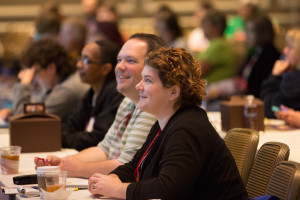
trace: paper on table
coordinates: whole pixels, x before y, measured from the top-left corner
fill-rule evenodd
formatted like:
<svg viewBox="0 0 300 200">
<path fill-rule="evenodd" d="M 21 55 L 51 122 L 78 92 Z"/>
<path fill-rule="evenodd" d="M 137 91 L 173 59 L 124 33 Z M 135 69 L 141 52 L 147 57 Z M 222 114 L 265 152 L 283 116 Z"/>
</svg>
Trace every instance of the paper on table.
<svg viewBox="0 0 300 200">
<path fill-rule="evenodd" d="M 269 119 L 265 118 L 264 123 L 267 129 L 271 129 L 283 131 L 286 130 L 294 130 L 298 128 L 291 126 L 287 124 L 282 120 L 276 119 Z"/>
<path fill-rule="evenodd" d="M 35 197 L 40 196 L 40 193 L 37 186 L 33 187 L 18 187 L 17 189 L 19 193 L 27 197 Z"/>
<path fill-rule="evenodd" d="M 83 180 L 85 181 L 75 182 L 67 182 L 67 188 L 73 188 L 84 189 L 88 189 L 88 180 Z"/>
<path fill-rule="evenodd" d="M 2 189 L 4 193 L 4 194 L 8 195 L 13 194 L 21 194 L 27 197 L 34 197 L 39 196 L 39 191 L 36 185 L 35 187 L 32 186 L 22 186 L 20 187 L 2 187 Z"/>
<path fill-rule="evenodd" d="M 19 193 L 17 189 L 17 187 L 2 187 L 2 189 L 5 195 L 6 194 L 18 194 Z"/>
</svg>

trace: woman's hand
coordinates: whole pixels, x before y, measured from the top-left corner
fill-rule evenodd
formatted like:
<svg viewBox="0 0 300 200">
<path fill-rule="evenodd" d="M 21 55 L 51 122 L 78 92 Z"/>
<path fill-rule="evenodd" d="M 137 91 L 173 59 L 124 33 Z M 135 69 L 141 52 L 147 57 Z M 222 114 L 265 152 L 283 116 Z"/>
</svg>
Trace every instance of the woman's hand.
<svg viewBox="0 0 300 200">
<path fill-rule="evenodd" d="M 272 72 L 272 75 L 276 76 L 280 76 L 281 74 L 289 69 L 289 62 L 284 60 L 277 60 L 274 65 Z"/>
<path fill-rule="evenodd" d="M 96 173 L 91 177 L 90 178 L 88 182 L 89 184 L 89 190 L 91 194 L 98 197 L 101 195 L 103 195 L 107 197 L 125 199 L 126 197 L 126 193 L 127 187 L 130 183 L 122 183 L 118 176 L 114 175 L 115 174 L 108 175 L 104 175 Z"/>
<path fill-rule="evenodd" d="M 300 127 L 300 112 L 289 108 L 284 106 L 281 106 L 281 110 L 275 113 L 276 117 L 283 120 L 288 124 L 292 126 Z"/>
</svg>

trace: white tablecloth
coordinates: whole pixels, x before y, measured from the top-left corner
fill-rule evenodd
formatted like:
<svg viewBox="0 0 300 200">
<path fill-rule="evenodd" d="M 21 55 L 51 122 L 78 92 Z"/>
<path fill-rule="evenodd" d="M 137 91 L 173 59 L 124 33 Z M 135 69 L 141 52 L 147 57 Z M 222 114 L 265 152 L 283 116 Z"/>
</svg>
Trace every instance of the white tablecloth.
<svg viewBox="0 0 300 200">
<path fill-rule="evenodd" d="M 0 148 L 3 147 L 8 146 L 9 144 L 9 132 L 8 128 L 0 128 Z"/>
<path fill-rule="evenodd" d="M 77 153 L 77 151 L 73 149 L 64 149 L 61 151 L 54 152 L 32 153 L 22 153 L 20 157 L 19 172 L 18 174 L 8 175 L 2 175 L 0 172 L 0 186 L 14 187 L 18 186 L 13 184 L 13 178 L 14 176 L 30 174 L 35 174 L 36 172 L 34 166 L 34 157 L 36 156 L 44 158 L 48 155 L 50 154 L 55 155 L 62 157 L 69 155 L 72 155 Z M 78 200 L 78 199 L 82 200 L 97 199 L 91 195 L 88 190 L 80 190 L 78 191 L 72 191 L 71 195 L 69 196 L 68 200 Z M 0 128 L 0 148 L 9 145 L 9 130 L 6 128 Z M 0 190 L 0 199 L 3 200 L 11 200 L 15 199 L 18 200 L 39 199 L 41 198 L 37 197 L 26 198 L 20 195 L 5 195 Z M 77 178 L 69 178 L 68 177 L 67 182 L 71 182 L 75 184 L 76 183 L 81 182 L 85 179 Z"/>
<path fill-rule="evenodd" d="M 258 149 L 265 143 L 271 141 L 275 141 L 284 143 L 288 145 L 290 149 L 290 155 L 289 159 L 300 163 L 300 129 L 282 131 L 271 129 L 267 127 L 265 131 L 261 131 L 259 140 Z M 35 173 L 33 160 L 34 156 L 45 157 L 50 154 L 50 153 L 23 153 L 20 158 L 20 170 L 18 175 L 27 174 L 31 174 Z M 219 112 L 209 112 L 208 115 L 211 122 L 218 132 L 223 139 L 227 133 L 221 130 L 221 118 Z M 87 190 L 80 190 L 78 191 L 73 191 L 68 200 L 83 199 L 94 199 Z M 0 148 L 9 145 L 9 136 L 7 128 L 0 128 Z M 12 181 L 12 177 L 16 175 L 4 175 L 0 174 L 0 185 L 9 186 L 15 186 Z M 64 156 L 74 154 L 76 153 L 76 150 L 66 149 L 59 152 L 51 152 L 51 153 L 60 156 Z M 24 199 L 28 199 L 18 195 L 15 198 L 12 196 L 8 198 L 0 194 L 0 199 L 18 199 L 19 200 Z M 78 181 L 82 181 L 82 179 L 68 179 L 68 181 L 74 182 Z M 29 198 L 32 199 L 40 199 L 39 198 Z"/>
<path fill-rule="evenodd" d="M 259 149 L 264 143 L 273 141 L 274 142 L 279 142 L 284 143 L 288 145 L 290 149 L 290 153 L 289 160 L 300 162 L 300 129 L 284 130 L 277 130 L 269 126 L 265 126 L 265 131 L 260 131 L 260 134 L 258 148 Z M 211 122 L 222 138 L 224 138 L 226 134 L 226 132 L 222 131 L 221 124 L 221 117 L 220 112 L 210 112 L 209 111 L 208 116 Z M 271 124 L 275 124 L 284 123 L 280 120 L 269 120 L 268 123 Z"/>
</svg>

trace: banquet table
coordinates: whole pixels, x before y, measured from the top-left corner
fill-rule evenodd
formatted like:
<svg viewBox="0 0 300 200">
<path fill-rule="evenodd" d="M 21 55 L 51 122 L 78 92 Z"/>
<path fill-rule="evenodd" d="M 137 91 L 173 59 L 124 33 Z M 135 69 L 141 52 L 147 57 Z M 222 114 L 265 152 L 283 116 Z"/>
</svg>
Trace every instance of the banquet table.
<svg viewBox="0 0 300 200">
<path fill-rule="evenodd" d="M 72 155 L 77 153 L 77 151 L 73 149 L 62 149 L 61 151 L 49 152 L 24 153 L 21 153 L 20 157 L 19 170 L 18 174 L 4 175 L 0 173 L 0 186 L 15 188 L 19 186 L 13 183 L 13 177 L 22 175 L 35 174 L 36 172 L 34 162 L 34 158 L 35 156 L 39 157 L 44 158 L 48 155 L 55 155 L 61 157 L 67 156 L 68 155 Z M 89 191 L 86 189 L 84 190 L 72 191 L 71 195 L 69 196 L 68 200 L 79 200 L 100 199 L 91 195 Z M 14 194 L 8 195 L 4 194 L 0 189 L 0 200 L 29 200 L 40 199 L 40 197 L 32 197 L 28 198 L 23 196 L 19 194 L 15 195 Z M 9 145 L 9 128 L 0 128 L 0 148 L 4 147 Z M 86 182 L 88 179 L 78 178 L 67 178 L 67 183 L 71 183 L 73 184 Z M 102 199 L 104 198 L 99 198 Z"/>
<path fill-rule="evenodd" d="M 279 142 L 284 143 L 288 145 L 290 149 L 290 153 L 289 160 L 295 161 L 300 163 L 300 129 L 292 128 L 286 130 L 282 130 L 277 128 L 285 123 L 281 120 L 279 120 L 265 119 L 265 130 L 259 132 L 259 141 L 257 149 L 259 149 L 264 143 L 269 142 Z M 208 112 L 208 116 L 212 124 L 218 132 L 221 137 L 224 138 L 226 134 L 226 132 L 222 130 L 221 123 L 221 113 L 219 112 Z"/>
<path fill-rule="evenodd" d="M 282 124 L 283 122 L 279 120 L 266 120 L 265 131 L 260 131 L 259 134 L 260 138 L 259 139 L 258 150 L 264 143 L 272 141 L 284 143 L 288 145 L 290 149 L 290 153 L 289 160 L 300 162 L 300 129 L 295 129 L 279 130 L 275 128 L 272 128 L 274 124 Z M 4 175 L 0 174 L 0 186 L 13 187 L 17 187 L 13 183 L 12 177 L 20 175 L 32 174 L 36 173 L 33 160 L 35 156 L 41 157 L 45 157 L 50 154 L 59 156 L 61 157 L 74 154 L 78 152 L 73 149 L 62 149 L 61 151 L 53 152 L 24 153 L 21 153 L 20 160 L 19 174 L 9 175 Z M 221 116 L 220 112 L 208 112 L 208 116 L 210 121 L 217 131 L 219 133 L 220 137 L 224 138 L 227 132 L 222 131 L 221 122 Z M 69 200 L 83 199 L 96 199 L 86 190 L 81 190 L 77 191 L 72 191 Z M 0 128 L 0 148 L 4 147 L 9 145 L 9 128 Z M 0 200 L 12 200 L 16 199 L 18 200 L 22 200 L 29 199 L 18 194 L 16 195 L 6 195 L 0 192 Z M 79 182 L 86 181 L 86 179 L 76 178 L 68 178 L 67 182 Z M 39 197 L 29 198 L 32 199 L 40 199 Z"/>
</svg>

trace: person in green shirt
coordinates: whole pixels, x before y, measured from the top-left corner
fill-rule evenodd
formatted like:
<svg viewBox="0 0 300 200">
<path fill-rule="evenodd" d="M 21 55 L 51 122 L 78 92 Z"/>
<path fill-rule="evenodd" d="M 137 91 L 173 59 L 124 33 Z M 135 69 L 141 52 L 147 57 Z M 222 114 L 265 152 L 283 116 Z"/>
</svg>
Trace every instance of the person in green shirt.
<svg viewBox="0 0 300 200">
<path fill-rule="evenodd" d="M 253 17 L 258 16 L 261 12 L 259 7 L 255 4 L 251 2 L 247 2 L 249 3 L 243 3 L 239 8 L 237 11 L 237 15 L 231 16 L 227 21 L 227 26 L 224 33 L 226 39 L 233 40 L 241 42 L 244 42 L 246 39 L 246 21 L 253 18 Z"/>
<path fill-rule="evenodd" d="M 202 68 L 204 76 L 206 80 L 208 85 L 214 82 L 216 82 L 233 76 L 235 71 L 235 60 L 234 55 L 230 46 L 227 42 L 223 35 L 224 31 L 226 27 L 226 19 L 224 14 L 218 11 L 214 10 L 210 10 L 204 17 L 202 22 L 202 26 L 204 31 L 205 36 L 210 40 L 210 44 L 206 51 L 198 55 L 198 59 Z"/>
</svg>

